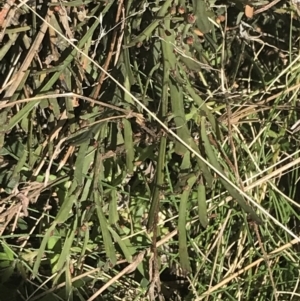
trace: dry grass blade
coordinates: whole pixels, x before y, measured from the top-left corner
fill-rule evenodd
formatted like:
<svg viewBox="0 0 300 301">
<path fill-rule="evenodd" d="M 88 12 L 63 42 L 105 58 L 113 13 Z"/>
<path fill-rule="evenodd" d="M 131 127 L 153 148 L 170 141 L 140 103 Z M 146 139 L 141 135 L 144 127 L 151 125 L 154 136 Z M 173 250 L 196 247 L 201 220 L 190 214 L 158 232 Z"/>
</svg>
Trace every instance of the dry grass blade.
<svg viewBox="0 0 300 301">
<path fill-rule="evenodd" d="M 227 182 L 222 179 L 220 179 L 222 183 L 227 190 L 231 195 L 247 213 L 249 213 L 252 219 L 256 222 L 262 225 L 262 221 L 255 212 L 245 201 L 237 191 L 229 185 L 228 184 Z M 205 117 L 202 118 L 201 127 L 201 137 L 203 141 L 205 150 L 208 157 L 210 161 L 217 170 L 222 173 L 222 169 L 212 148 L 206 134 L 205 123 Z"/>
<path fill-rule="evenodd" d="M 53 13 L 54 12 L 49 9 L 46 14 L 44 21 L 34 42 L 32 43 L 31 47 L 28 51 L 28 53 L 22 65 L 15 76 L 14 75 L 14 80 L 12 84 L 7 90 L 4 96 L 4 99 L 8 101 L 13 95 L 17 89 L 25 74 L 31 64 L 34 57 L 38 51 L 38 50 L 47 31 L 49 25 L 50 19 Z"/>
<path fill-rule="evenodd" d="M 124 275 L 128 273 L 132 273 L 142 261 L 145 255 L 145 251 L 139 253 L 132 263 L 131 263 L 118 274 L 109 281 L 91 297 L 86 301 L 91 301 L 93 300 L 103 292 L 116 281 Z"/>
</svg>

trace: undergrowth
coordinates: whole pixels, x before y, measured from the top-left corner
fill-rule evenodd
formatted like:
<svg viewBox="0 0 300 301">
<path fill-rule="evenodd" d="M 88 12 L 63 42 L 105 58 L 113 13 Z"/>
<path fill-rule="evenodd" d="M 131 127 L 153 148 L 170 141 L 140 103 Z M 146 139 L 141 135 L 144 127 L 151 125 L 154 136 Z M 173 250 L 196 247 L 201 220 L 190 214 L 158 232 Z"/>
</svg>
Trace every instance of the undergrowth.
<svg viewBox="0 0 300 301">
<path fill-rule="evenodd" d="M 299 20 L 297 2 L 262 1 L 253 3 L 194 0 L 144 1 L 87 1 L 44 2 L 6 0 L 0 6 L 0 223 L 0 300 L 259 300 L 299 300 L 299 162 L 298 102 L 299 80 Z"/>
</svg>

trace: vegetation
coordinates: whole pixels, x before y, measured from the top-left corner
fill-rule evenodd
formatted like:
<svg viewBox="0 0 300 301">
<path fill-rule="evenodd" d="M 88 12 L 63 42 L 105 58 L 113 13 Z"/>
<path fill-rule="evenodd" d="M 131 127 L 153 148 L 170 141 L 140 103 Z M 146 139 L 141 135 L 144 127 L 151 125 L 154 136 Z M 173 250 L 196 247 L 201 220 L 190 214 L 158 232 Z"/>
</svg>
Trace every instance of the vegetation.
<svg viewBox="0 0 300 301">
<path fill-rule="evenodd" d="M 298 126 L 299 114 L 298 93 L 300 86 L 299 20 L 297 2 L 267 1 L 245 3 L 240 0 L 226 2 L 197 0 L 137 1 L 88 0 L 48 1 L 2 0 L 0 6 L 0 240 L 0 300 L 81 300 L 276 300 L 300 300 L 299 277 L 299 138 Z"/>
</svg>

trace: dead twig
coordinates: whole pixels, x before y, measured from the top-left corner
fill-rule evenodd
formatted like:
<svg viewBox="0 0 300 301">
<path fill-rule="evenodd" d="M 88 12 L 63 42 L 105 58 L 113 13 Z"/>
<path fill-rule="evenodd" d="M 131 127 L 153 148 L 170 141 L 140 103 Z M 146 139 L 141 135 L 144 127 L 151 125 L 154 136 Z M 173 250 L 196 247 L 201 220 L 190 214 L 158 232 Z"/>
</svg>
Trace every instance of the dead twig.
<svg viewBox="0 0 300 301">
<path fill-rule="evenodd" d="M 273 286 L 274 294 L 275 301 L 278 301 L 276 285 L 275 286 L 275 281 L 274 281 L 272 273 L 271 266 L 268 256 L 263 245 L 259 231 L 258 226 L 255 222 L 254 225 L 254 230 L 256 234 L 258 241 L 260 247 L 267 267 L 267 269 L 269 273 L 270 278 L 272 286 Z"/>
<path fill-rule="evenodd" d="M 48 11 L 45 17 L 45 21 L 41 27 L 41 28 L 35 40 L 32 44 L 31 48 L 28 51 L 28 53 L 22 65 L 17 73 L 17 74 L 14 81 L 11 85 L 7 90 L 4 96 L 4 99 L 8 102 L 14 94 L 21 82 L 25 74 L 30 68 L 31 63 L 39 48 L 41 44 L 45 34 L 48 28 L 48 24 L 50 21 L 51 16 L 53 13 L 49 8 Z"/>
<path fill-rule="evenodd" d="M 1 10 L 0 13 L 0 29 L 1 27 L 0 36 L 0 41 L 1 43 L 5 34 L 5 31 L 8 26 L 10 26 L 12 20 L 15 14 L 15 12 L 17 8 L 15 7 L 13 7 L 15 2 L 15 0 L 8 0 L 4 5 Z"/>
<path fill-rule="evenodd" d="M 260 258 L 247 266 L 243 268 L 242 268 L 233 274 L 225 278 L 217 284 L 214 286 L 210 288 L 194 301 L 199 301 L 203 299 L 220 288 L 223 287 L 231 281 L 236 278 L 240 275 L 246 272 L 252 268 L 259 265 L 261 262 L 265 261 L 265 258 Z M 299 243 L 299 238 L 294 239 L 288 243 L 274 250 L 268 254 L 267 255 L 268 260 L 271 256 L 279 255 L 283 251 L 290 248 L 295 244 Z"/>
<path fill-rule="evenodd" d="M 99 95 L 101 88 L 107 72 L 109 66 L 113 55 L 116 43 L 117 38 L 118 28 L 116 27 L 113 32 L 109 52 L 108 52 L 106 60 L 103 66 L 104 71 L 101 72 L 99 77 L 98 80 L 98 84 L 95 88 L 92 95 L 93 98 L 97 99 Z M 118 8 L 115 20 L 115 24 L 118 24 L 120 19 L 121 14 L 123 5 L 123 0 L 121 0 L 120 2 L 119 0 Z"/>
<path fill-rule="evenodd" d="M 86 301 L 91 301 L 93 300 L 103 292 L 110 286 L 125 274 L 131 273 L 136 270 L 137 266 L 141 263 L 145 255 L 146 251 L 142 251 L 136 256 L 135 260 L 126 267 L 119 273 L 114 277 L 112 278 L 104 285 L 92 296 Z"/>
<path fill-rule="evenodd" d="M 264 6 L 259 9 L 255 10 L 253 14 L 256 15 L 265 11 L 269 9 L 274 6 L 282 0 L 275 0 L 273 1 L 268 4 Z"/>
</svg>

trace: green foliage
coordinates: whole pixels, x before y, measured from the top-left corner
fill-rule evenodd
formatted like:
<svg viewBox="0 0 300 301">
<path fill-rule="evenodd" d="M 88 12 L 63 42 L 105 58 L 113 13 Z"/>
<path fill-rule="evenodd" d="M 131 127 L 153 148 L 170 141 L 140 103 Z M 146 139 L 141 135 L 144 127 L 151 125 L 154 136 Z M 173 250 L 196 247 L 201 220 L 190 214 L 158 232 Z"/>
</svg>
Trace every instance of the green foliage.
<svg viewBox="0 0 300 301">
<path fill-rule="evenodd" d="M 91 1 L 77 1 L 42 3 L 7 1 L 0 5 L 0 207 L 0 300 L 276 300 L 298 300 L 300 295 L 298 287 L 299 171 L 298 93 L 299 87 L 299 25 L 297 4 L 273 3 L 265 8 L 266 2 L 247 3 L 238 0 L 225 4 L 213 1 Z M 252 18 L 249 14 L 249 5 L 255 6 Z"/>
</svg>

